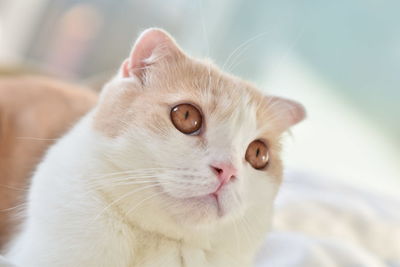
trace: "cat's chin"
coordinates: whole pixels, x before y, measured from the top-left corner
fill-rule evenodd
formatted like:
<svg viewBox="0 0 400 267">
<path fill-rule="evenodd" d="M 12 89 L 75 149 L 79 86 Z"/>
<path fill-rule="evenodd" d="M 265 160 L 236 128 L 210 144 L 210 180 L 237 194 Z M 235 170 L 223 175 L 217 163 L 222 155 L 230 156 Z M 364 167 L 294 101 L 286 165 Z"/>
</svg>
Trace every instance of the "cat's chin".
<svg viewBox="0 0 400 267">
<path fill-rule="evenodd" d="M 187 225 L 207 225 L 215 223 L 222 221 L 228 220 L 233 217 L 234 211 L 237 207 L 231 205 L 227 205 L 225 200 L 223 201 L 224 196 L 221 194 L 206 194 L 208 195 L 185 198 L 177 198 L 170 196 L 168 196 L 185 208 L 174 214 L 174 216 L 178 222 Z"/>
</svg>

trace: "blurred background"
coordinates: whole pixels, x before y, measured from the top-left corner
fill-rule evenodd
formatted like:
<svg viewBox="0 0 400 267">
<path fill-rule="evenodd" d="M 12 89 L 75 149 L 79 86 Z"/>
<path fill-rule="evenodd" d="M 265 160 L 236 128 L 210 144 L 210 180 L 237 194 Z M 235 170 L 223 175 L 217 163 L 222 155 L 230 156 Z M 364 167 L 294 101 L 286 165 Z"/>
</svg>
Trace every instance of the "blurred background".
<svg viewBox="0 0 400 267">
<path fill-rule="evenodd" d="M 260 0 L 256 1 L 234 0 L 213 1 L 209 0 L 115 0 L 0 0 L 0 64 L 2 71 L 19 70 L 44 73 L 65 79 L 85 83 L 98 87 L 114 73 L 121 62 L 127 55 L 134 40 L 142 29 L 153 26 L 162 27 L 169 31 L 186 51 L 194 56 L 209 57 L 226 70 L 256 83 L 264 92 L 293 98 L 303 103 L 308 111 L 308 120 L 293 129 L 293 135 L 286 138 L 285 156 L 288 169 L 333 178 L 368 191 L 394 196 L 400 196 L 400 0 L 338 0 L 334 1 L 288 0 Z"/>
</svg>

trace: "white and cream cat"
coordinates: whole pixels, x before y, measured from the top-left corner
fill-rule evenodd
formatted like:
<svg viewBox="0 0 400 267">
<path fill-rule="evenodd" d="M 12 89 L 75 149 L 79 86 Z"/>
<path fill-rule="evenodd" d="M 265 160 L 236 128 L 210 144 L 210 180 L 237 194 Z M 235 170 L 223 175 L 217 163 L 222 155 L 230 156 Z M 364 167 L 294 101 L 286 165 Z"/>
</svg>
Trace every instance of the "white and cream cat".
<svg viewBox="0 0 400 267">
<path fill-rule="evenodd" d="M 66 135 L 50 149 L 34 175 L 28 198 L 25 222 L 20 233 L 11 245 L 7 257 L 20 267 L 97 266 L 117 267 L 134 266 L 244 267 L 252 265 L 254 256 L 270 225 L 272 204 L 282 179 L 282 165 L 280 159 L 280 137 L 283 132 L 303 119 L 305 112 L 300 104 L 286 99 L 263 95 L 251 84 L 222 72 L 209 62 L 192 58 L 185 54 L 167 33 L 159 29 L 149 29 L 142 33 L 129 56 L 122 65 L 118 73 L 104 88 L 97 106 Z"/>
</svg>

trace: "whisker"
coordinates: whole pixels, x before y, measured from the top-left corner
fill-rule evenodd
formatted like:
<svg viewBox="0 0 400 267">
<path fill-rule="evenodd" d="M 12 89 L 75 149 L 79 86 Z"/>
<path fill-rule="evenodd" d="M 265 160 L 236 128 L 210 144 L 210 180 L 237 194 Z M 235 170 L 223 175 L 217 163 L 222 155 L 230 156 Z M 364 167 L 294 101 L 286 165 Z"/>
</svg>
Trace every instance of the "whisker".
<svg viewBox="0 0 400 267">
<path fill-rule="evenodd" d="M 93 220 L 94 223 L 105 211 L 106 211 L 111 207 L 117 203 L 125 198 L 126 198 L 133 194 L 144 190 L 150 188 L 156 187 L 159 185 L 157 184 L 153 184 L 138 188 L 132 191 L 130 191 L 117 198 L 109 204 L 97 215 L 95 217 Z"/>
<path fill-rule="evenodd" d="M 27 205 L 26 203 L 22 203 L 22 204 L 17 205 L 13 207 L 2 209 L 0 209 L 0 212 L 7 212 L 12 211 L 18 209 Z"/>
<path fill-rule="evenodd" d="M 235 237 L 236 243 L 236 247 L 237 251 L 241 251 L 240 246 L 240 242 L 239 238 L 238 227 L 235 219 L 233 222 L 234 223 Z"/>
<path fill-rule="evenodd" d="M 143 199 L 136 204 L 133 208 L 128 210 L 126 213 L 127 216 L 137 208 L 141 206 L 140 205 L 146 201 L 147 201 L 157 196 L 162 194 L 162 192 L 158 192 L 151 195 L 152 196 Z"/>
<path fill-rule="evenodd" d="M 59 139 L 45 138 L 29 137 L 14 137 L 17 139 L 28 140 L 43 141 L 56 141 Z"/>
<path fill-rule="evenodd" d="M 101 174 L 94 176 L 87 177 L 90 178 L 105 178 L 110 177 L 121 174 L 128 174 L 139 173 L 155 171 L 172 169 L 173 168 L 161 167 L 157 167 L 155 168 L 139 169 L 123 171 L 107 173 L 105 174 Z"/>
<path fill-rule="evenodd" d="M 244 218 L 246 217 L 242 216 L 238 216 L 240 224 L 243 226 L 241 227 L 243 231 L 242 231 L 244 234 L 248 242 L 248 244 L 250 244 L 252 243 L 252 239 L 250 237 L 249 229 L 248 229 L 246 224 L 245 223 Z M 235 194 L 233 198 L 237 205 L 239 204 L 239 201 L 236 195 Z"/>
<path fill-rule="evenodd" d="M 256 236 L 251 227 L 250 226 L 250 225 L 246 217 L 244 215 L 242 218 L 244 222 L 249 233 L 250 236 L 251 234 L 251 237 L 255 237 Z"/>
<path fill-rule="evenodd" d="M 242 43 L 235 49 L 234 49 L 225 61 L 223 65 L 222 64 L 222 69 L 225 70 L 226 63 L 227 65 L 231 59 L 238 51 L 244 47 L 245 47 L 252 42 L 265 35 L 269 33 L 267 32 L 263 32 L 259 34 L 258 34 L 255 36 Z"/>
<path fill-rule="evenodd" d="M 282 54 L 273 68 L 276 70 L 278 70 L 282 68 L 282 64 L 287 56 L 289 55 L 290 51 L 292 51 L 296 46 L 300 40 L 304 35 L 306 26 L 304 24 L 303 26 L 300 30 L 297 35 L 294 39 L 292 43 L 290 43 L 285 52 L 282 53 Z"/>
<path fill-rule="evenodd" d="M 121 181 L 123 182 L 117 182 L 102 184 L 97 184 L 94 186 L 90 186 L 89 184 L 91 190 L 95 190 L 98 189 L 114 187 L 118 186 L 129 185 L 136 185 L 145 184 L 154 183 L 154 181 L 148 180 L 145 180 L 141 181 L 133 181 L 127 182 Z"/>
<path fill-rule="evenodd" d="M 122 175 L 115 177 L 106 177 L 98 178 L 93 182 L 102 182 L 100 181 L 114 182 L 130 180 L 136 180 L 152 178 L 158 174 L 143 174 L 137 173 L 139 174 L 131 175 Z"/>
<path fill-rule="evenodd" d="M 97 177 L 91 177 L 97 180 L 91 181 L 94 183 L 100 182 L 105 180 L 109 182 L 116 182 L 130 180 L 138 180 L 142 179 L 155 178 L 155 177 L 166 180 L 175 180 L 175 176 L 171 176 L 171 174 L 161 173 L 163 172 L 148 173 L 144 173 L 138 172 L 137 174 L 133 173 L 133 175 L 119 175 L 115 177 L 109 176 L 104 176 L 99 178 Z M 185 176 L 185 173 L 177 173 L 179 174 L 174 174 L 176 175 Z"/>
<path fill-rule="evenodd" d="M 1 187 L 13 190 L 20 191 L 24 191 L 26 192 L 30 190 L 26 188 L 25 189 L 23 188 L 19 188 L 7 185 L 1 184 L 0 183 L 0 187 Z"/>
<path fill-rule="evenodd" d="M 144 184 L 155 183 L 160 185 L 167 184 L 171 187 L 171 186 L 177 189 L 185 189 L 185 186 L 194 186 L 203 185 L 204 183 L 195 182 L 191 181 L 185 182 L 180 181 L 176 181 L 176 179 L 168 177 L 162 177 L 161 175 L 160 179 L 156 180 L 149 180 L 145 178 L 147 177 L 139 177 L 134 179 L 136 180 L 132 180 L 130 177 L 116 181 L 108 181 L 105 183 L 98 182 L 89 184 L 88 183 L 89 189 L 94 190 L 105 188 L 115 187 L 120 186 L 137 185 Z M 151 179 L 154 176 L 150 176 Z"/>
<path fill-rule="evenodd" d="M 251 47 L 249 46 L 245 47 L 247 48 L 242 49 L 242 51 L 236 58 L 236 60 L 232 61 L 232 63 L 227 67 L 227 71 L 232 73 L 240 64 L 242 64 L 243 60 L 244 62 L 246 58 L 239 60 L 239 59 L 242 55 L 245 52 Z"/>
</svg>

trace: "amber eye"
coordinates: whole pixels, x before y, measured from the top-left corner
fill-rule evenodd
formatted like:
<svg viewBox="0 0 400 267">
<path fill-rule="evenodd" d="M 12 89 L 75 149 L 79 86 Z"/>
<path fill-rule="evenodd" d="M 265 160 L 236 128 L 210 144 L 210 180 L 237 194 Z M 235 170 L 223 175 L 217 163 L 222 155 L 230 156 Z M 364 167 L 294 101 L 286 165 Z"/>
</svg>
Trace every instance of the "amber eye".
<svg viewBox="0 0 400 267">
<path fill-rule="evenodd" d="M 190 104 L 181 104 L 172 108 L 170 115 L 172 122 L 176 128 L 180 131 L 185 134 L 197 134 L 200 129 L 202 125 L 202 115 L 198 109 L 194 106 Z"/>
<path fill-rule="evenodd" d="M 269 161 L 269 153 L 267 145 L 263 142 L 259 140 L 254 140 L 256 141 L 251 142 L 248 147 L 246 152 L 245 159 L 251 164 L 253 168 L 258 169 L 262 169 L 266 167 Z"/>
</svg>

